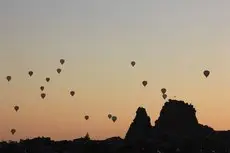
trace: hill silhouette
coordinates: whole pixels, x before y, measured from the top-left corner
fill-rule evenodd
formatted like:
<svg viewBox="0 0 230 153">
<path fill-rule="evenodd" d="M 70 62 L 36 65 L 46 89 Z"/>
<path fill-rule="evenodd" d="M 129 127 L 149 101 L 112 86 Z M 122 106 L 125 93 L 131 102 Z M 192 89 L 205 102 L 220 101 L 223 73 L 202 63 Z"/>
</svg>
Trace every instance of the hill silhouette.
<svg viewBox="0 0 230 153">
<path fill-rule="evenodd" d="M 179 137 L 187 137 L 195 139 L 199 139 L 204 138 L 210 133 L 214 131 L 214 130 L 206 125 L 203 125 L 199 123 L 196 117 L 196 110 L 193 106 L 193 105 L 183 102 L 185 101 L 181 101 L 173 100 L 169 99 L 169 101 L 165 103 L 160 113 L 160 117 L 155 121 L 155 126 L 153 131 L 154 132 L 152 133 L 177 135 Z"/>
<path fill-rule="evenodd" d="M 139 107 L 136 112 L 136 116 L 131 124 L 129 129 L 125 137 L 125 141 L 126 140 L 129 142 L 133 143 L 142 141 L 148 138 L 151 131 L 152 126 L 151 125 L 150 118 L 147 114 L 146 110 L 144 108 L 140 107 Z"/>
<path fill-rule="evenodd" d="M 194 152 L 226 152 L 226 153 L 230 151 L 230 131 L 214 131 L 210 126 L 200 124 L 196 117 L 196 111 L 193 105 L 180 101 L 169 99 L 162 108 L 159 117 L 155 122 L 155 126 L 151 125 L 150 119 L 144 107 L 139 107 L 136 112 L 136 115 L 127 132 L 124 139 L 118 137 L 114 137 L 103 140 L 90 140 L 90 136 L 87 132 L 86 137 L 75 139 L 72 141 L 54 141 L 49 138 L 41 137 L 32 139 L 22 140 L 19 142 L 1 142 L 0 147 L 0 152 L 3 153 L 65 153 L 134 153 L 142 152 L 150 153 L 187 152 L 185 153 Z"/>
</svg>

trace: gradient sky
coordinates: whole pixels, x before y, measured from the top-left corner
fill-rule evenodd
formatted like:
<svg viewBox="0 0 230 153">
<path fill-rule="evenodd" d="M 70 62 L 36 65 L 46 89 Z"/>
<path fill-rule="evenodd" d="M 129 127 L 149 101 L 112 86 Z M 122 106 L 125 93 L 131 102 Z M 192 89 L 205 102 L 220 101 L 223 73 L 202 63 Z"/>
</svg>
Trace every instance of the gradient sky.
<svg viewBox="0 0 230 153">
<path fill-rule="evenodd" d="M 228 67 L 230 63 L 230 17 L 230 0 L 192 0 L 188 1 L 178 0 L 97 0 L 0 0 L 0 67 L 1 71 L 0 76 L 1 93 L 0 98 L 0 138 L 6 140 L 15 140 L 40 136 L 49 136 L 56 140 L 65 139 L 72 139 L 83 136 L 88 132 L 93 139 L 102 139 L 118 135 L 123 137 L 135 115 L 136 110 L 140 105 L 146 108 L 151 119 L 152 126 L 159 115 L 160 110 L 164 103 L 160 90 L 163 86 L 167 91 L 168 97 L 180 99 L 195 105 L 199 122 L 210 126 L 217 130 L 225 130 L 230 129 L 230 116 L 229 112 L 230 104 L 230 71 Z M 62 66 L 63 70 L 60 76 L 56 73 L 56 68 L 60 67 L 59 58 L 66 58 L 66 63 Z M 47 96 L 44 101 L 40 97 L 40 85 L 44 85 Z M 109 112 L 119 118 L 115 124 L 106 117 Z M 205 69 L 212 71 L 207 80 L 203 75 Z M 13 110 L 13 105 L 19 105 L 21 109 L 17 113 Z M 141 84 L 144 79 L 150 83 L 144 89 Z M 17 132 L 13 137 L 10 132 L 10 128 L 16 128 Z M 34 71 L 33 77 L 29 78 L 27 73 L 30 69 Z M 8 74 L 12 76 L 12 80 L 9 84 L 5 78 Z M 133 69 L 130 64 L 131 59 L 138 63 Z M 75 98 L 69 95 L 70 90 L 76 90 Z M 50 83 L 45 82 L 45 76 L 51 77 Z M 85 113 L 91 117 L 87 122 L 84 118 Z"/>
</svg>

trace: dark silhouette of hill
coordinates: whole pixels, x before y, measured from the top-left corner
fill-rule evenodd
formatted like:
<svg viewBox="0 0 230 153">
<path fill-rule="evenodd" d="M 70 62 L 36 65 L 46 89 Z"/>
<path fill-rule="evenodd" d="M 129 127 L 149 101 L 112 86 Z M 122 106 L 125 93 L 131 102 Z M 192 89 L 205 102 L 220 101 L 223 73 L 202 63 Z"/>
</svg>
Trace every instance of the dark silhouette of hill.
<svg viewBox="0 0 230 153">
<path fill-rule="evenodd" d="M 22 140 L 19 142 L 0 142 L 0 153 L 72 153 L 138 153 L 142 152 L 149 153 L 172 153 L 176 152 L 193 153 L 201 153 L 199 152 L 207 153 L 215 151 L 221 153 L 230 152 L 230 131 L 215 131 L 210 127 L 199 123 L 196 117 L 196 111 L 193 105 L 180 101 L 174 100 L 170 100 L 163 105 L 158 119 L 155 122 L 154 126 L 151 125 L 150 118 L 144 108 L 140 107 L 136 110 L 136 115 L 128 130 L 124 139 L 118 137 L 114 137 L 103 140 L 91 140 L 88 132 L 85 137 L 67 141 L 68 140 L 60 141 L 54 141 L 49 138 L 41 137 L 32 139 Z"/>
<path fill-rule="evenodd" d="M 132 143 L 143 141 L 143 140 L 148 139 L 150 133 L 152 128 L 150 120 L 150 118 L 147 114 L 146 110 L 144 108 L 140 107 L 139 107 L 136 112 L 136 116 L 131 124 L 129 129 L 125 137 L 125 140 Z"/>
<path fill-rule="evenodd" d="M 214 131 L 213 129 L 205 125 L 199 124 L 197 119 L 196 116 L 196 111 L 193 105 L 186 103 L 182 101 L 172 100 L 167 101 L 161 110 L 159 118 L 155 121 L 155 126 L 153 131 L 154 137 L 155 135 L 164 134 L 173 135 L 181 138 L 185 137 L 184 138 L 188 137 L 192 139 L 203 139 L 210 133 Z"/>
</svg>

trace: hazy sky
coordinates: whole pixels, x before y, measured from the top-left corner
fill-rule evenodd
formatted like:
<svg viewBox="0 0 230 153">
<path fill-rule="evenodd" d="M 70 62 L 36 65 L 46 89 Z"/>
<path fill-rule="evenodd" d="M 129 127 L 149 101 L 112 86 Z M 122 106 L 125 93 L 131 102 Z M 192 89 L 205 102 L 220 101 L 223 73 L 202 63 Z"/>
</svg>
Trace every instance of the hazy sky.
<svg viewBox="0 0 230 153">
<path fill-rule="evenodd" d="M 0 0 L 0 70 L 0 84 L 1 88 L 0 101 L 0 138 L 17 140 L 21 138 L 41 136 L 49 136 L 53 139 L 72 139 L 85 135 L 87 131 L 93 139 L 102 139 L 118 135 L 123 137 L 135 115 L 138 106 L 144 106 L 150 115 L 152 124 L 158 118 L 160 110 L 164 103 L 160 90 L 163 86 L 167 91 L 168 97 L 180 99 L 195 105 L 199 122 L 210 126 L 217 130 L 223 130 L 230 129 L 230 116 L 229 112 L 230 104 L 230 71 L 228 67 L 230 63 L 230 49 L 229 45 L 230 37 L 230 2 L 222 0 L 192 0 L 188 1 L 180 0 L 93 0 Z M 61 66 L 59 62 L 60 57 L 66 59 L 66 63 L 62 66 L 63 70 L 59 77 L 55 70 Z M 40 97 L 40 85 L 44 85 L 47 96 L 43 101 Z M 115 124 L 107 118 L 108 113 L 116 115 L 118 119 Z M 202 75 L 205 68 L 211 71 L 210 77 L 206 78 Z M 13 110 L 13 105 L 19 105 L 21 109 L 17 113 Z M 135 69 L 130 66 L 131 59 L 137 62 Z M 69 90 L 76 90 L 75 98 L 69 95 Z M 8 74 L 12 76 L 12 80 L 9 84 L 5 78 Z M 141 84 L 142 80 L 147 80 L 149 84 L 144 88 Z M 32 69 L 35 73 L 30 79 L 27 72 Z M 16 133 L 13 137 L 10 132 L 10 128 L 16 128 Z M 51 81 L 47 84 L 44 77 L 51 76 Z M 90 115 L 90 120 L 85 121 L 84 115 Z"/>
</svg>

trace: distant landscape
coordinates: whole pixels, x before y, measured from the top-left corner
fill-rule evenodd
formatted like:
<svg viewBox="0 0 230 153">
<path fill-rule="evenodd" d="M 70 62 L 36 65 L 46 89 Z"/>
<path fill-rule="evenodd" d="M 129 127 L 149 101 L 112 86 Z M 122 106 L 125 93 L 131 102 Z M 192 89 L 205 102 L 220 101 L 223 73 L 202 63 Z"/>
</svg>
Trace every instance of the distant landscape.
<svg viewBox="0 0 230 153">
<path fill-rule="evenodd" d="M 90 153 L 94 152 L 99 153 L 129 153 L 133 152 L 138 153 L 154 153 L 191 152 L 204 153 L 213 152 L 228 153 L 230 150 L 230 131 L 214 131 L 210 126 L 200 124 L 196 117 L 196 110 L 191 103 L 189 104 L 182 101 L 173 100 L 169 99 L 164 105 L 160 113 L 160 117 L 155 122 L 155 126 L 151 126 L 150 119 L 144 107 L 139 107 L 136 112 L 136 115 L 128 130 L 124 139 L 118 137 L 114 137 L 103 140 L 91 140 L 88 132 L 85 137 L 79 138 L 73 140 L 53 141 L 52 138 L 42 137 L 24 140 L 17 142 L 12 141 L 6 142 L 1 142 L 0 148 L 1 152 L 8 153 L 77 153 Z"/>
</svg>

